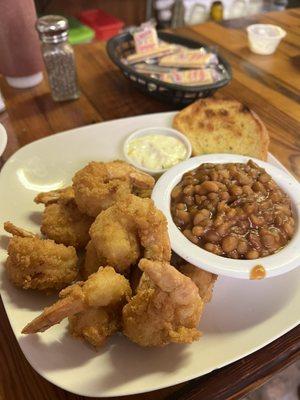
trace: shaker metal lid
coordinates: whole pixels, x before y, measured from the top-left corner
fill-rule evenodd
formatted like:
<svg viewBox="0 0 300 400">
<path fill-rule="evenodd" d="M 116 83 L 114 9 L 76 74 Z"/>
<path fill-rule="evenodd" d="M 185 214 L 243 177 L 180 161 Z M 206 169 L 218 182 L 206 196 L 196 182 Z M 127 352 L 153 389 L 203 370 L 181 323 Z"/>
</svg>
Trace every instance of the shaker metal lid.
<svg viewBox="0 0 300 400">
<path fill-rule="evenodd" d="M 49 42 L 57 42 L 62 40 L 66 40 L 68 34 L 67 29 L 68 31 L 68 23 L 67 19 L 61 16 L 57 15 L 48 15 L 41 17 L 37 20 L 36 24 L 36 28 L 39 33 L 42 40 Z"/>
</svg>

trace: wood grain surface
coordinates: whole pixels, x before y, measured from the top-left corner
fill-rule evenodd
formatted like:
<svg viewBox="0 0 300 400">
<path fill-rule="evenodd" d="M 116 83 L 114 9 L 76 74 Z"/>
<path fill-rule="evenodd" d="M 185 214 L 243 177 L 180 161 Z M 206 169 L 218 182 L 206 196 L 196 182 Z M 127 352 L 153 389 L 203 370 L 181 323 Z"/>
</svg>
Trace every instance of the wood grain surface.
<svg viewBox="0 0 300 400">
<path fill-rule="evenodd" d="M 298 179 L 300 176 L 300 8 L 287 11 L 256 16 L 241 20 L 226 21 L 219 25 L 212 23 L 178 29 L 178 33 L 212 45 L 231 63 L 233 71 L 233 80 L 229 85 L 217 93 L 217 97 L 222 96 L 233 97 L 241 101 L 257 112 L 265 123 L 271 135 L 271 151 Z M 152 99 L 136 91 L 109 60 L 105 51 L 105 44 L 98 42 L 76 47 L 76 55 L 81 91 L 80 100 L 57 104 L 52 101 L 46 79 L 36 88 L 25 90 L 18 90 L 10 88 L 1 77 L 0 86 L 7 105 L 7 112 L 0 114 L 0 121 L 6 127 L 8 134 L 8 146 L 1 160 L 2 164 L 19 148 L 35 140 L 64 130 L 111 119 L 156 112 L 171 110 L 170 106 Z M 238 399 L 246 393 L 261 385 L 275 372 L 290 364 L 300 356 L 300 328 L 299 326 L 264 348 L 237 362 L 198 379 L 170 388 L 142 395 L 124 397 L 123 400 L 213 400 Z M 30 366 L 25 359 L 15 339 L 1 303 L 0 308 L 1 327 L 0 332 L 0 400 L 79 400 L 83 397 L 70 394 L 45 381 Z M 257 56 L 248 50 L 245 28 L 248 24 L 261 21 L 280 25 L 287 31 L 287 35 L 273 56 Z"/>
</svg>

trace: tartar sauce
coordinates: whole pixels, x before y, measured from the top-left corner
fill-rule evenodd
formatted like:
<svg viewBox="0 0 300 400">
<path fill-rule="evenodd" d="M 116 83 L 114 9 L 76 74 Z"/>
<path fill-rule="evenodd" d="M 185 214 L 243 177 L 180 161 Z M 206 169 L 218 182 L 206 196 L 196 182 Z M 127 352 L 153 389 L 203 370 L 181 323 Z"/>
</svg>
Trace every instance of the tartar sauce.
<svg viewBox="0 0 300 400">
<path fill-rule="evenodd" d="M 127 153 L 130 158 L 137 163 L 146 168 L 157 170 L 169 168 L 186 159 L 187 151 L 186 146 L 178 139 L 173 137 L 156 134 L 152 134 L 139 137 L 129 142 L 127 148 Z"/>
</svg>

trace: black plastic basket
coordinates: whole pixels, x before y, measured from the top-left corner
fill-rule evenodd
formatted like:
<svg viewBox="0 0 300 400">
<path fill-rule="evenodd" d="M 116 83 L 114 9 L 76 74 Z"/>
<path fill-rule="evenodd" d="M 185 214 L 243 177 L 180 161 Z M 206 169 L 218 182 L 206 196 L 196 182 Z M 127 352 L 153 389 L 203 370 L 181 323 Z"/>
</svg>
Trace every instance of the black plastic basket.
<svg viewBox="0 0 300 400">
<path fill-rule="evenodd" d="M 220 68 L 222 69 L 223 78 L 213 84 L 192 86 L 185 86 L 166 82 L 153 78 L 147 76 L 134 70 L 130 65 L 125 64 L 122 60 L 130 54 L 134 52 L 134 44 L 132 35 L 127 31 L 110 39 L 107 43 L 106 49 L 111 60 L 121 69 L 123 73 L 132 83 L 136 87 L 140 90 L 157 99 L 179 106 L 183 106 L 193 102 L 197 99 L 210 96 L 220 88 L 228 84 L 232 78 L 231 68 L 228 62 L 214 50 L 210 49 L 208 45 L 183 37 L 165 32 L 158 32 L 158 37 L 162 40 L 174 44 L 182 45 L 189 48 L 196 48 L 203 47 L 208 50 L 213 52 L 218 56 Z"/>
</svg>

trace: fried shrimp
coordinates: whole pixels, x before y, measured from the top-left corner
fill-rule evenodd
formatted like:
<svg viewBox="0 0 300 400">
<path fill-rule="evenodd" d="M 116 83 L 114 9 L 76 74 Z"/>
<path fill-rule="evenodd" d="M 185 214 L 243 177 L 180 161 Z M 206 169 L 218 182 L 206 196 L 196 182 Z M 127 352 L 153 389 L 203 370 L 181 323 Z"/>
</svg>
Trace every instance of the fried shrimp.
<svg viewBox="0 0 300 400">
<path fill-rule="evenodd" d="M 149 199 L 143 199 L 133 195 L 129 195 L 111 207 L 100 213 L 90 228 L 90 234 L 92 242 L 96 250 L 99 259 L 105 259 L 107 264 L 114 266 L 119 271 L 124 271 L 132 265 L 137 263 L 142 256 L 150 259 L 164 261 L 169 261 L 171 256 L 171 252 L 166 219 L 162 212 L 155 207 L 153 201 Z"/>
<path fill-rule="evenodd" d="M 69 317 L 69 331 L 73 337 L 85 340 L 95 347 L 100 347 L 105 343 L 106 339 L 121 329 L 121 315 L 123 304 L 121 301 L 119 305 L 113 306 L 101 307 L 97 309 L 92 308 Z"/>
<path fill-rule="evenodd" d="M 53 240 L 57 243 L 74 246 L 76 248 L 84 248 L 90 239 L 89 234 L 89 229 L 94 220 L 94 219 L 80 212 L 74 200 L 74 199 L 67 203 L 61 202 L 53 203 L 46 206 L 42 216 L 41 232 L 48 238 Z"/>
<path fill-rule="evenodd" d="M 139 188 L 136 187 L 132 192 L 132 194 L 136 195 L 137 196 L 143 198 L 151 198 L 152 190 L 152 188 L 147 189 Z"/>
<path fill-rule="evenodd" d="M 201 269 L 191 264 L 187 263 L 178 267 L 179 271 L 190 278 L 195 284 L 198 288 L 200 296 L 204 302 L 204 303 L 208 303 L 211 299 L 214 285 L 216 280 L 218 276 L 214 274 Z"/>
<path fill-rule="evenodd" d="M 80 271 L 83 278 L 87 279 L 90 275 L 98 270 L 100 266 L 106 264 L 105 258 L 101 259 L 100 259 L 97 254 L 96 250 L 92 242 L 93 241 L 89 241 L 86 247 L 85 259 Z"/>
<path fill-rule="evenodd" d="M 200 333 L 197 328 L 202 313 L 203 303 L 199 295 L 198 289 L 191 279 L 182 274 L 167 262 L 152 261 L 143 258 L 139 263 L 139 267 L 144 271 L 145 279 L 142 279 L 136 294 L 123 309 L 123 332 L 132 341 L 142 346 L 162 346 L 171 342 L 182 343 L 190 343 L 200 337 Z"/>
<path fill-rule="evenodd" d="M 32 233 L 16 226 L 9 222 L 4 223 L 4 229 L 13 235 L 9 242 L 8 251 L 8 257 L 5 266 L 7 272 L 10 279 L 15 285 L 24 289 L 36 289 L 41 290 L 56 289 L 60 289 L 73 282 L 78 273 L 77 262 L 78 261 L 75 249 L 72 247 L 67 247 L 61 244 L 60 245 L 51 240 L 44 240 Z"/>
<path fill-rule="evenodd" d="M 136 169 L 132 166 L 122 161 L 107 162 L 109 163 L 97 162 L 91 162 L 82 169 L 77 172 L 73 178 L 73 187 L 75 194 L 75 199 L 78 207 L 81 212 L 93 217 L 96 217 L 101 211 L 106 209 L 115 203 L 119 199 L 126 195 L 131 193 L 135 188 L 146 189 L 152 189 L 155 183 L 154 178 L 147 174 Z"/>
<path fill-rule="evenodd" d="M 119 274 L 111 267 L 100 267 L 98 271 L 90 276 L 87 281 L 77 283 L 68 287 L 63 290 L 59 293 L 60 300 L 50 306 L 45 308 L 41 315 L 25 326 L 21 333 L 28 334 L 42 332 L 48 329 L 52 326 L 61 322 L 64 318 L 69 317 L 70 326 L 69 327 L 70 331 L 74 336 L 86 339 L 90 343 L 95 346 L 101 346 L 106 338 L 115 332 L 120 329 L 121 311 L 123 306 L 131 295 L 131 291 L 129 283 L 126 278 Z"/>
<path fill-rule="evenodd" d="M 74 192 L 73 188 L 70 186 L 65 188 L 51 191 L 47 192 L 42 192 L 37 195 L 34 199 L 34 202 L 38 204 L 43 204 L 48 205 L 53 203 L 57 203 L 59 201 L 66 203 L 74 199 Z"/>
<path fill-rule="evenodd" d="M 57 243 L 61 243 L 69 246 L 73 246 L 80 249 L 85 247 L 90 239 L 89 234 L 89 229 L 94 219 L 80 212 L 76 204 L 74 196 L 74 192 L 72 187 L 66 187 L 66 188 L 38 194 L 34 200 L 37 203 L 45 204 L 45 209 L 42 215 L 42 219 L 41 232 L 48 238 L 53 240 Z"/>
<path fill-rule="evenodd" d="M 4 223 L 4 230 L 14 236 L 16 236 L 24 238 L 28 237 L 31 238 L 38 237 L 39 236 L 23 228 L 18 227 L 9 221 L 8 221 Z"/>
<path fill-rule="evenodd" d="M 189 277 L 190 277 L 195 284 L 198 288 L 200 296 L 205 303 L 210 302 L 213 292 L 214 285 L 218 277 L 218 275 L 211 273 L 193 265 L 187 262 L 176 253 L 172 252 L 171 260 L 171 264 L 177 268 L 180 272 Z"/>
</svg>

